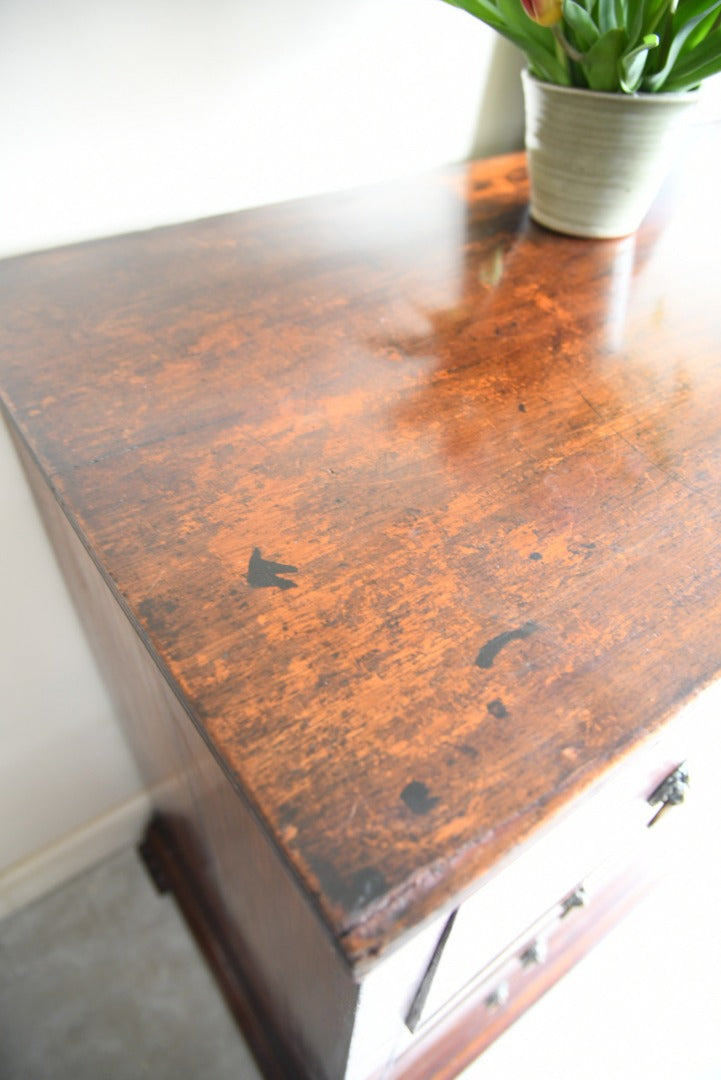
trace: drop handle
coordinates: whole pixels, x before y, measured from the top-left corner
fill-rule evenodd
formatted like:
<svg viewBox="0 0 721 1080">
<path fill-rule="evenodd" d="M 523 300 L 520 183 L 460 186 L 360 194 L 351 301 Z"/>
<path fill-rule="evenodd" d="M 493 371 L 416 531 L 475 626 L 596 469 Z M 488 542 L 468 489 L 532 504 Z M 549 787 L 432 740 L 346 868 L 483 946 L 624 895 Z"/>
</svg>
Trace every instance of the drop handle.
<svg viewBox="0 0 721 1080">
<path fill-rule="evenodd" d="M 485 1000 L 486 1007 L 490 1010 L 501 1010 L 507 1003 L 510 996 L 510 986 L 508 980 L 503 980 L 488 994 Z"/>
<path fill-rule="evenodd" d="M 657 823 L 661 816 L 671 807 L 683 803 L 690 784 L 689 774 L 685 763 L 682 763 L 667 776 L 657 787 L 648 798 L 649 804 L 657 809 L 647 824 L 649 827 Z"/>
<path fill-rule="evenodd" d="M 522 967 L 527 968 L 542 964 L 546 961 L 548 953 L 548 948 L 546 942 L 536 939 L 529 944 L 521 953 L 519 957 Z"/>
<path fill-rule="evenodd" d="M 585 907 L 588 902 L 588 897 L 586 889 L 584 885 L 579 885 L 573 892 L 561 901 L 560 919 L 566 918 L 574 909 Z"/>
</svg>

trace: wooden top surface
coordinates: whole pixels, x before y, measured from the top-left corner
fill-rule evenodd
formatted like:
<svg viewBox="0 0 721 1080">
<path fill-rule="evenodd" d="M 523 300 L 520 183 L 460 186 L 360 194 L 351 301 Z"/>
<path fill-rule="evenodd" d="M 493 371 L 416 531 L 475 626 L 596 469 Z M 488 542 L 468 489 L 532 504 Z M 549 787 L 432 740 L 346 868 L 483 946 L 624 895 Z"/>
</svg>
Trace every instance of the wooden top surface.
<svg viewBox="0 0 721 1080">
<path fill-rule="evenodd" d="M 6 408 L 94 557 L 214 749 L 258 813 L 352 962 L 361 963 L 471 882 L 673 713 L 721 668 L 721 302 L 721 261 L 702 198 L 687 174 L 682 192 L 660 204 L 636 238 L 598 243 L 555 236 L 528 222 L 523 157 L 513 156 L 398 183 L 0 262 L 0 383 Z"/>
</svg>

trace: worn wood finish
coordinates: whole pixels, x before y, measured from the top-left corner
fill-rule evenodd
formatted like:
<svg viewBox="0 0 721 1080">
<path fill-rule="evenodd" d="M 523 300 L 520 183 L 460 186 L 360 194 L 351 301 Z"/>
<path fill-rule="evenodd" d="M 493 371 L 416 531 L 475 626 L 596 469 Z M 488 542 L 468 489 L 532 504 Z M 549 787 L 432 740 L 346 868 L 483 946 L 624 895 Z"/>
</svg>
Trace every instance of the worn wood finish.
<svg viewBox="0 0 721 1080">
<path fill-rule="evenodd" d="M 0 366 L 5 409 L 84 543 L 205 740 L 357 972 L 465 890 L 665 722 L 721 668 L 721 571 L 718 492 L 721 475 L 721 312 L 715 296 L 720 256 L 707 234 L 702 192 L 690 181 L 628 241 L 591 242 L 553 236 L 527 221 L 524 160 L 514 157 L 440 172 L 422 179 L 70 248 L 0 263 Z"/>
<path fill-rule="evenodd" d="M 339 949 L 246 801 L 234 790 L 219 762 L 208 748 L 76 536 L 22 443 L 16 446 L 66 580 L 126 728 L 126 732 L 148 784 L 157 817 L 148 830 L 143 847 L 157 885 L 164 877 L 200 945 L 263 1073 L 270 1080 L 299 1076 L 331 1080 L 344 1074 L 359 989 Z"/>
</svg>

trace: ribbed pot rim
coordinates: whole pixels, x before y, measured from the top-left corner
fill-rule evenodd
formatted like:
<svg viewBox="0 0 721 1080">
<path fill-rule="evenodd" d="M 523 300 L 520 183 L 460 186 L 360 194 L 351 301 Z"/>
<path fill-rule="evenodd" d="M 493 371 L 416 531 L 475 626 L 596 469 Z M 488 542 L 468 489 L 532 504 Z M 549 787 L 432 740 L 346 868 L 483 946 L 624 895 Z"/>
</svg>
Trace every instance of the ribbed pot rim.
<svg viewBox="0 0 721 1080">
<path fill-rule="evenodd" d="M 699 89 L 680 92 L 633 93 L 597 91 L 589 88 L 564 86 L 539 79 L 526 68 L 521 71 L 522 79 L 529 81 L 544 91 L 562 96 L 600 100 L 605 100 L 622 106 L 623 102 L 641 103 L 652 107 L 672 103 L 693 103 L 699 98 Z"/>
</svg>

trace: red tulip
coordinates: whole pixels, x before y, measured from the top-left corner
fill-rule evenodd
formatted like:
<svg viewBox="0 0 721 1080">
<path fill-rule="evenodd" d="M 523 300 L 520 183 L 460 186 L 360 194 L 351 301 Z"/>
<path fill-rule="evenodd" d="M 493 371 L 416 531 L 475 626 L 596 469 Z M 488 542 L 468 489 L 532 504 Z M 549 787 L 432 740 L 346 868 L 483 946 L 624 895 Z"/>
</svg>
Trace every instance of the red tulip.
<svg viewBox="0 0 721 1080">
<path fill-rule="evenodd" d="M 537 23 L 544 27 L 550 27 L 556 25 L 562 19 L 562 12 L 563 0 L 520 0 L 527 15 Z"/>
</svg>

